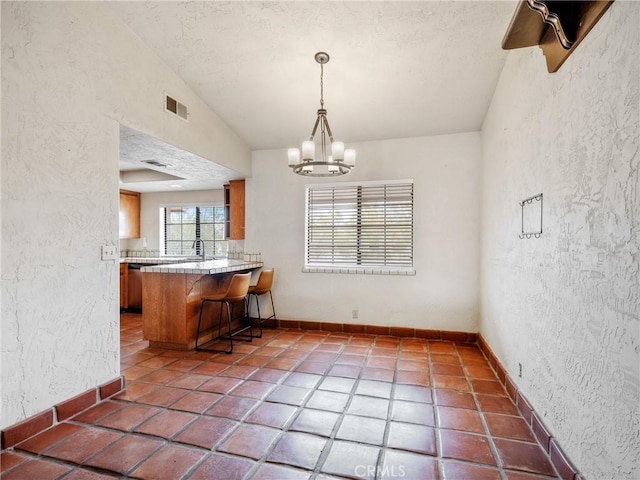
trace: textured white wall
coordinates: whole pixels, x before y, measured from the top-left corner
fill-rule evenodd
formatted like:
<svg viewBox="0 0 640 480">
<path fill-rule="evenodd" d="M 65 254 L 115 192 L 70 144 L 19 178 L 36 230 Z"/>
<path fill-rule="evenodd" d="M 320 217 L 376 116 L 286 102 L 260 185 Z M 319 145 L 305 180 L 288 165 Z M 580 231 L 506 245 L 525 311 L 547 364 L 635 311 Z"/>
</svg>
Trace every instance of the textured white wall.
<svg viewBox="0 0 640 480">
<path fill-rule="evenodd" d="M 616 1 L 558 72 L 549 75 L 540 48 L 518 50 L 509 55 L 483 128 L 483 182 L 481 279 L 482 291 L 481 332 L 586 479 L 639 478 L 639 422 L 640 376 L 639 372 L 640 232 L 639 151 L 640 3 Z M 540 239 L 520 240 L 520 199 L 544 192 L 544 233 Z M 518 378 L 518 362 L 523 363 L 523 378 Z"/>
<path fill-rule="evenodd" d="M 100 245 L 118 245 L 118 168 L 119 122 L 246 174 L 250 172 L 250 150 L 104 4 L 93 2 L 2 2 L 2 99 L 1 228 L 2 249 L 1 322 L 1 429 L 119 375 L 118 264 L 100 261 Z M 190 106 L 191 116 L 188 123 L 162 112 L 163 90 L 171 92 Z"/>
<path fill-rule="evenodd" d="M 287 167 L 286 150 L 256 151 L 253 155 L 253 177 L 246 180 L 246 251 L 261 252 L 264 263 L 276 267 L 274 294 L 278 316 L 283 319 L 396 326 L 462 331 L 477 331 L 478 304 L 480 133 L 465 134 L 360 143 L 355 145 L 358 155 L 358 165 L 349 176 L 326 181 L 362 181 L 413 178 L 415 191 L 414 236 L 415 276 L 356 275 L 317 273 L 302 273 L 304 250 L 305 184 L 324 181 L 297 176 Z M 359 319 L 351 320 L 352 309 L 359 309 Z"/>
</svg>

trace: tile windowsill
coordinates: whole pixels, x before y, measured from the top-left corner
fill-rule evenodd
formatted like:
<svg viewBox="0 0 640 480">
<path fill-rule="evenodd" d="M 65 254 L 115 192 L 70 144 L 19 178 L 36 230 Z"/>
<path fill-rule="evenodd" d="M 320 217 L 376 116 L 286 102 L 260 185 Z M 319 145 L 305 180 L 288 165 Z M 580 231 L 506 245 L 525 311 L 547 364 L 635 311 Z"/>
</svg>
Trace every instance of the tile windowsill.
<svg viewBox="0 0 640 480">
<path fill-rule="evenodd" d="M 381 275 L 406 276 L 415 276 L 417 272 L 413 269 L 390 268 L 374 267 L 343 267 L 321 266 L 306 266 L 302 268 L 302 273 L 327 273 L 350 274 Z"/>
</svg>

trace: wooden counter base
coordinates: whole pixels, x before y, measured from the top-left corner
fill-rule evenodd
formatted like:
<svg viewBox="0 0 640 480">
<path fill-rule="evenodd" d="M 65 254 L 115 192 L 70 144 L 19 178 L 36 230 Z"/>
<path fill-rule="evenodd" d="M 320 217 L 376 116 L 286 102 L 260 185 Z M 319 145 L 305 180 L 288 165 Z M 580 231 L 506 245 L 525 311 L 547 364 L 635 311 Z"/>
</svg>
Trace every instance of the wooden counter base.
<svg viewBox="0 0 640 480">
<path fill-rule="evenodd" d="M 237 273 L 244 273 L 252 269 L 246 271 L 215 274 L 153 273 L 146 272 L 142 274 L 142 295 L 143 309 L 142 318 L 144 339 L 149 341 L 149 347 L 176 350 L 194 350 L 195 340 L 202 298 L 209 295 L 226 291 L 233 275 Z M 218 336 L 219 304 L 207 303 L 203 315 L 203 328 L 211 329 L 207 336 L 201 335 L 201 343 Z M 234 315 L 242 310 L 242 301 L 234 306 Z M 226 309 L 223 313 L 225 317 L 221 331 L 226 334 Z"/>
</svg>

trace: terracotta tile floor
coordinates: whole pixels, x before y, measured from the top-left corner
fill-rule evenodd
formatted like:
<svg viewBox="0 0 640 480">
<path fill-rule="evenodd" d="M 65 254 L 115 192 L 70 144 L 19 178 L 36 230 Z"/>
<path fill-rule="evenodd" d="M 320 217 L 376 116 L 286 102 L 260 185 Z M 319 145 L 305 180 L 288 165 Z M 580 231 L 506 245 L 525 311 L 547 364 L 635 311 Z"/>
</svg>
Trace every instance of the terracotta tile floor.
<svg viewBox="0 0 640 480">
<path fill-rule="evenodd" d="M 131 478 L 167 480 L 193 479 L 352 479 L 537 480 L 556 478 L 556 472 L 476 346 L 442 341 L 291 330 L 265 330 L 264 336 L 250 343 L 238 342 L 232 355 L 152 349 L 142 340 L 140 315 L 121 315 L 121 363 L 127 386 L 126 391 L 2 453 L 2 479 L 86 479 Z"/>
</svg>

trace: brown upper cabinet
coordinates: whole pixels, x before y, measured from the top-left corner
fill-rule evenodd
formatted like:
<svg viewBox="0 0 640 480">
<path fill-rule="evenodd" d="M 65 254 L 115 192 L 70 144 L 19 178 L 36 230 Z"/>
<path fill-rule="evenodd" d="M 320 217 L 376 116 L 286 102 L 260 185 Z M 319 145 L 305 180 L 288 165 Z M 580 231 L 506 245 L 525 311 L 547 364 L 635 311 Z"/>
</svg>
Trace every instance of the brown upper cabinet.
<svg viewBox="0 0 640 480">
<path fill-rule="evenodd" d="M 131 191 L 120 190 L 119 201 L 119 238 L 123 239 L 140 238 L 140 193 Z"/>
<path fill-rule="evenodd" d="M 224 185 L 225 211 L 225 238 L 232 240 L 243 240 L 245 237 L 245 179 L 241 180 L 231 180 L 228 185 Z"/>
</svg>

